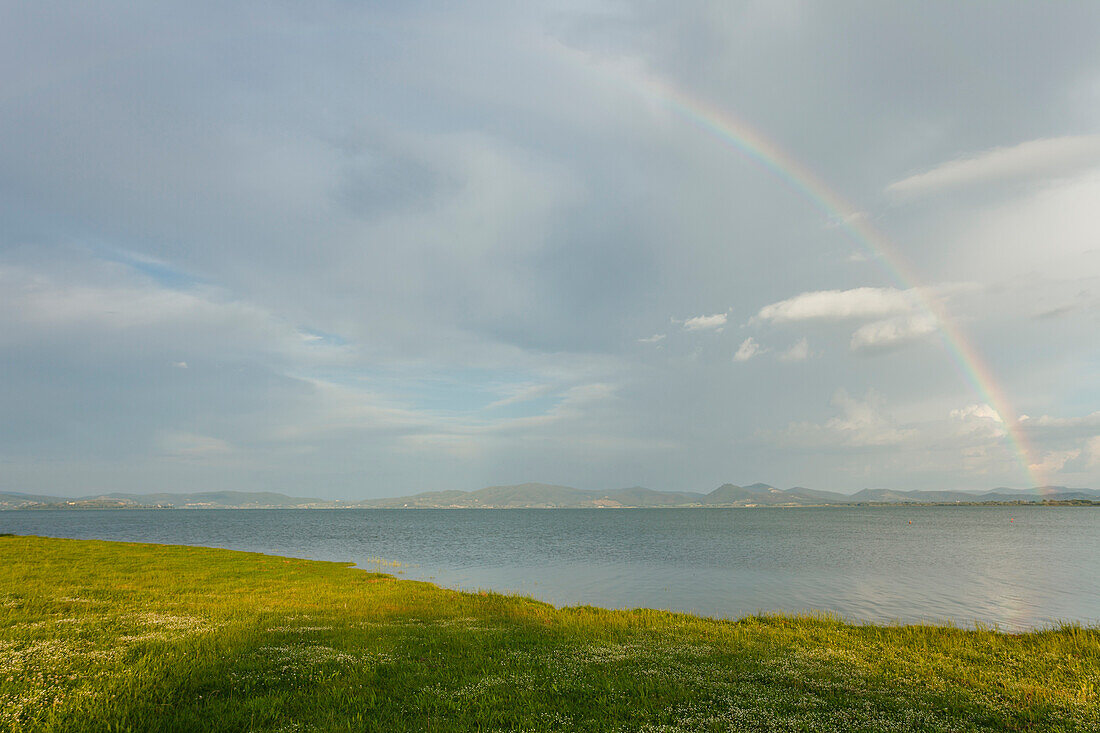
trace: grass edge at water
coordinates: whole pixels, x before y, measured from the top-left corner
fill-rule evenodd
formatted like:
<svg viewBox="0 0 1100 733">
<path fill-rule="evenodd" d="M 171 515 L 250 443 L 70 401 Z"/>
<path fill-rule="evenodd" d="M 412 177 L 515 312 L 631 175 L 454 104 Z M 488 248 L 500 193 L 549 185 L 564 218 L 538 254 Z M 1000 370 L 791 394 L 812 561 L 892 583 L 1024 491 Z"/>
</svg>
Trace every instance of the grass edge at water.
<svg viewBox="0 0 1100 733">
<path fill-rule="evenodd" d="M 295 730 L 541 730 L 949 730 L 1088 730 L 1100 727 L 1100 630 L 1070 624 L 1023 634 L 943 626 L 853 624 L 828 615 L 757 615 L 725 621 L 652 609 L 612 610 L 588 606 L 555 607 L 529 598 L 486 592 L 466 593 L 335 563 L 198 547 L 8 536 L 0 540 L 0 723 L 14 730 Z"/>
</svg>

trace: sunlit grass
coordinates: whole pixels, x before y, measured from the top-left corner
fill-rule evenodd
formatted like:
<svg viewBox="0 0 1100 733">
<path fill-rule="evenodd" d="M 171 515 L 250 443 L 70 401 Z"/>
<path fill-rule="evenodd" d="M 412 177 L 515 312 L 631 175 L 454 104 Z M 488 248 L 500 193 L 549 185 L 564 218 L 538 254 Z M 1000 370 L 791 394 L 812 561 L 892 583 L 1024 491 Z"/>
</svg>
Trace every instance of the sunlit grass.
<svg viewBox="0 0 1100 733">
<path fill-rule="evenodd" d="M 347 566 L 214 549 L 0 536 L 0 731 L 171 731 L 448 730 L 753 731 L 1100 730 L 1100 630 L 1068 627 L 1021 635 L 926 626 L 853 626 L 828 618 L 762 616 L 731 622 L 649 610 L 613 611 L 589 607 L 557 608 L 526 598 L 485 593 L 461 593 Z"/>
</svg>

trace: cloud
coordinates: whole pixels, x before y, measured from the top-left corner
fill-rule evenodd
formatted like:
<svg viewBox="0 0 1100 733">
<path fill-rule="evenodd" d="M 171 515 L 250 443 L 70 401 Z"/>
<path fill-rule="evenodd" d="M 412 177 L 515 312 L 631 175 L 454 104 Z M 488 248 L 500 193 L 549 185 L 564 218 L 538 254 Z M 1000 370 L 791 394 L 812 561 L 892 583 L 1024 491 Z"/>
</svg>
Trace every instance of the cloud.
<svg viewBox="0 0 1100 733">
<path fill-rule="evenodd" d="M 1068 304 L 1045 310 L 1035 314 L 1034 318 L 1041 320 L 1046 320 L 1060 318 L 1072 313 L 1078 309 L 1078 304 Z"/>
<path fill-rule="evenodd" d="M 1100 436 L 1100 410 L 1083 416 L 1073 417 L 1056 417 L 1045 414 L 1037 418 L 1029 419 L 1021 422 L 1022 428 L 1037 439 L 1046 440 L 1058 440 L 1090 438 Z"/>
<path fill-rule="evenodd" d="M 732 359 L 736 362 L 746 362 L 764 351 L 753 337 L 749 337 L 742 342 Z"/>
<path fill-rule="evenodd" d="M 1034 446 L 1032 457 L 1037 459 L 1029 464 L 1030 469 L 1042 475 L 1060 474 L 1079 475 L 1100 466 L 1100 411 L 1077 417 L 1057 417 L 1046 415 L 1034 419 L 1022 414 L 1015 425 L 1027 433 L 1029 442 Z M 933 442 L 932 432 L 936 430 L 949 437 L 949 442 L 959 445 L 967 445 L 981 453 L 996 447 L 1008 450 L 1005 440 L 1009 428 L 1000 414 L 985 402 L 950 411 L 951 424 L 942 428 L 928 426 L 927 442 Z"/>
<path fill-rule="evenodd" d="M 955 211 L 942 219 L 942 225 L 924 235 L 928 242 L 927 257 L 934 258 L 935 268 L 929 271 L 991 283 L 1016 278 L 1042 290 L 1041 301 L 1026 303 L 1039 311 L 1078 302 L 1087 308 L 1095 306 L 1095 280 L 1100 273 L 1100 219 L 1095 215 L 1097 202 L 1100 198 L 1100 170 L 1100 166 L 1094 171 L 1034 187 L 1002 199 L 973 206 L 962 196 L 954 198 L 952 207 Z"/>
<path fill-rule="evenodd" d="M 846 449 L 897 446 L 915 437 L 916 430 L 898 427 L 884 412 L 884 401 L 875 391 L 868 391 L 864 399 L 853 398 L 845 389 L 837 389 L 830 403 L 842 413 L 821 424 L 806 422 L 790 423 L 787 428 L 774 436 L 781 444 L 819 448 L 842 448 Z"/>
<path fill-rule="evenodd" d="M 807 339 L 803 337 L 779 356 L 780 360 L 789 362 L 804 361 L 810 356 L 810 352 Z"/>
<path fill-rule="evenodd" d="M 862 287 L 848 290 L 829 290 L 806 292 L 761 308 L 755 318 L 759 320 L 774 323 L 786 323 L 816 320 L 838 321 L 855 319 L 880 318 L 913 312 L 916 308 L 917 303 L 914 291 L 890 288 Z"/>
<path fill-rule="evenodd" d="M 216 318 L 228 309 L 247 310 L 239 305 L 216 302 L 213 294 L 196 290 L 190 292 L 136 284 L 92 285 L 52 281 L 43 276 L 9 268 L 0 270 L 0 281 L 6 293 L 2 301 L 15 306 L 11 312 L 19 315 L 19 320 L 45 328 L 72 326 L 81 328 L 100 327 L 111 329 L 124 329 L 158 325 L 172 321 Z"/>
<path fill-rule="evenodd" d="M 846 214 L 831 217 L 826 224 L 826 228 L 839 228 L 865 221 L 869 219 L 869 214 L 864 211 L 853 211 Z"/>
<path fill-rule="evenodd" d="M 400 436 L 407 433 L 437 428 L 439 424 L 449 421 L 427 411 L 418 411 L 393 398 L 362 386 L 343 384 L 319 378 L 304 378 L 299 380 L 305 389 L 300 409 L 294 418 L 268 428 L 264 439 L 277 442 L 299 442 L 319 439 L 343 433 Z"/>
<path fill-rule="evenodd" d="M 463 418 L 435 419 L 429 423 L 422 423 L 422 429 L 411 430 L 397 439 L 397 445 L 407 450 L 422 451 L 429 455 L 436 450 L 442 450 L 453 456 L 468 457 L 487 453 L 517 439 L 537 436 L 539 441 L 563 439 L 570 440 L 578 439 L 587 444 L 602 437 L 585 434 L 584 424 L 591 410 L 614 399 L 619 386 L 608 383 L 590 383 L 577 385 L 565 390 L 555 405 L 542 414 L 489 421 Z"/>
<path fill-rule="evenodd" d="M 949 413 L 951 418 L 964 421 L 975 419 L 992 421 L 998 423 L 1003 423 L 1004 421 L 1000 414 L 991 406 L 985 403 L 979 403 L 970 405 L 964 408 L 954 409 Z"/>
<path fill-rule="evenodd" d="M 719 314 L 699 316 L 687 319 L 683 324 L 684 329 L 688 331 L 695 331 L 712 330 L 716 329 L 721 330 L 727 322 L 728 315 L 724 312 Z"/>
<path fill-rule="evenodd" d="M 862 326 L 853 333 L 850 343 L 851 350 L 857 352 L 866 352 L 887 351 L 908 344 L 936 331 L 938 327 L 937 321 L 931 314 L 917 314 L 876 321 Z"/>
<path fill-rule="evenodd" d="M 854 352 L 869 353 L 893 349 L 917 340 L 935 331 L 938 326 L 937 318 L 923 309 L 916 289 L 903 290 L 894 288 L 861 287 L 847 290 L 827 290 L 806 292 L 761 308 L 753 320 L 779 324 L 815 321 L 836 322 L 855 320 L 878 319 L 859 327 L 852 335 L 849 348 Z M 788 360 L 804 359 L 810 354 L 804 343 L 799 343 L 782 357 Z M 942 285 L 930 290 L 934 292 L 947 292 L 971 285 Z"/>
<path fill-rule="evenodd" d="M 993 407 L 986 403 L 977 403 L 961 408 L 951 410 L 949 414 L 950 420 L 954 423 L 952 432 L 956 436 L 971 438 L 1000 439 L 1006 435 L 1007 431 L 1002 417 Z"/>
<path fill-rule="evenodd" d="M 1030 424 L 1041 427 L 1054 428 L 1080 428 L 1088 430 L 1100 430 L 1100 410 L 1084 416 L 1068 418 L 1061 418 L 1044 415 L 1033 420 Z"/>
<path fill-rule="evenodd" d="M 1100 165 L 1100 134 L 1037 139 L 1013 146 L 995 148 L 970 157 L 956 159 L 890 184 L 886 189 L 888 193 L 903 196 L 917 196 L 965 186 L 1012 178 L 1046 178 L 1066 175 Z"/>
<path fill-rule="evenodd" d="M 643 343 L 650 344 L 657 343 L 661 341 L 666 338 L 666 334 L 655 334 L 651 336 L 638 339 L 638 343 Z"/>
<path fill-rule="evenodd" d="M 1063 433 L 1050 449 L 1043 452 L 1038 463 L 1029 466 L 1043 475 L 1058 474 L 1082 476 L 1087 472 L 1100 468 L 1100 421 L 1089 436 L 1087 426 L 1083 436 Z M 1086 426 L 1088 418 L 1073 420 L 1081 427 Z"/>
<path fill-rule="evenodd" d="M 178 289 L 139 279 L 123 268 L 99 262 L 96 271 L 83 262 L 86 269 L 79 279 L 24 267 L 0 264 L 0 305 L 14 316 L 7 323 L 18 321 L 43 329 L 68 327 L 122 329 L 153 325 L 160 326 L 167 322 L 200 318 L 224 318 L 224 308 L 242 308 L 236 304 L 218 301 L 217 295 L 209 288 Z"/>
<path fill-rule="evenodd" d="M 1086 463 L 1086 468 L 1100 468 L 1100 436 L 1095 436 L 1086 441 L 1087 458 Z"/>
<path fill-rule="evenodd" d="M 840 414 L 821 422 L 790 422 L 785 429 L 773 432 L 759 431 L 762 437 L 780 446 L 842 452 L 857 452 L 876 448 L 891 449 L 892 460 L 914 472 L 939 470 L 946 465 L 973 475 L 994 476 L 1008 469 L 1019 479 L 1019 457 L 1008 437 L 1008 428 L 999 413 L 988 403 L 977 403 L 954 409 L 933 419 L 899 420 L 887 412 L 884 398 L 872 389 L 862 399 L 851 396 L 847 391 L 838 388 L 830 403 Z M 1100 466 L 1100 434 L 1094 425 L 1100 425 L 1100 414 L 1076 418 L 1040 418 L 1049 425 L 1071 423 L 1078 432 L 1044 433 L 1028 427 L 1037 442 L 1034 455 L 1038 458 L 1030 468 L 1045 473 L 1087 478 L 1087 472 Z M 1038 421 L 1021 418 L 1018 425 L 1029 426 Z"/>
<path fill-rule="evenodd" d="M 167 455 L 181 458 L 200 459 L 226 455 L 233 452 L 233 448 L 227 441 L 211 436 L 179 431 L 165 431 L 159 436 L 158 443 L 161 450 Z"/>
<path fill-rule="evenodd" d="M 536 399 L 550 392 L 554 387 L 549 384 L 525 384 L 513 387 L 508 395 L 491 403 L 486 405 L 486 409 L 493 409 L 526 402 Z"/>
<path fill-rule="evenodd" d="M 185 334 L 194 347 L 214 341 L 233 343 L 232 350 L 220 345 L 223 357 L 227 351 L 261 353 L 306 361 L 322 359 L 337 363 L 348 350 L 336 339 L 307 340 L 280 315 L 258 305 L 235 298 L 231 293 L 208 284 L 183 288 L 168 287 L 115 264 L 96 260 L 83 262 L 79 277 L 58 268 L 61 272 L 0 264 L 0 311 L 12 315 L 0 321 L 0 344 L 6 339 L 26 344 L 95 336 L 129 343 L 164 344 Z M 176 369 L 188 369 L 188 361 L 173 359 L 170 363 Z"/>
<path fill-rule="evenodd" d="M 1083 454 L 1081 449 L 1072 449 L 1074 450 L 1052 451 L 1045 452 L 1039 462 L 1029 464 L 1029 468 L 1037 473 L 1041 476 L 1062 472 L 1065 467 Z"/>
</svg>

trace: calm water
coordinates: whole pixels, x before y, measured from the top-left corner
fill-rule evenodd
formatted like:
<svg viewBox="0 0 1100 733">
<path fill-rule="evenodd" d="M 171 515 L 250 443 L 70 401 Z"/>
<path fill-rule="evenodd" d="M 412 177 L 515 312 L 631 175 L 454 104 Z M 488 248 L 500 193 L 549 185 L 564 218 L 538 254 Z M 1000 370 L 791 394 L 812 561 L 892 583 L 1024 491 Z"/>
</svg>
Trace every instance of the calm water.
<svg viewBox="0 0 1100 733">
<path fill-rule="evenodd" d="M 428 579 L 449 587 L 518 592 L 558 604 L 664 608 L 732 618 L 759 611 L 831 611 L 851 619 L 871 621 L 952 621 L 963 626 L 984 623 L 1017 630 L 1064 621 L 1100 624 L 1100 510 L 1086 508 L 961 507 L 613 510 L 240 510 L 0 512 L 0 532 L 213 546 L 316 559 L 350 561 L 369 567 L 374 556 L 407 563 L 405 577 Z"/>
</svg>

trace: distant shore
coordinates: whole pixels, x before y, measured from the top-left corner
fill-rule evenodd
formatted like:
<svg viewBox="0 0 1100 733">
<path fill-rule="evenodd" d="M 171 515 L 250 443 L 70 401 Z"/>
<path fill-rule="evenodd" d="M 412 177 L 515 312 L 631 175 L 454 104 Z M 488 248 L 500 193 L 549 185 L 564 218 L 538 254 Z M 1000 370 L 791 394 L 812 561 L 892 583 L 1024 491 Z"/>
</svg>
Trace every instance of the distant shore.
<svg viewBox="0 0 1100 733">
<path fill-rule="evenodd" d="M 1051 486 L 1021 489 L 1000 488 L 982 492 L 868 489 L 849 494 L 798 487 L 781 489 L 762 483 L 741 486 L 726 483 L 708 492 L 664 491 L 635 487 L 605 491 L 538 483 L 492 486 L 474 491 L 430 491 L 408 496 L 355 500 L 329 500 L 288 495 L 274 492 L 210 491 L 187 493 L 156 492 L 140 494 L 119 492 L 72 497 L 62 497 L 0 491 L 0 510 L 135 509 L 332 509 L 374 508 L 491 509 L 553 509 L 732 508 L 906 505 L 910 506 L 1014 506 L 1018 505 L 1087 506 L 1100 505 L 1100 490 Z"/>
<path fill-rule="evenodd" d="M 610 506 L 549 506 L 541 505 L 519 506 L 493 506 L 437 505 L 423 504 L 398 507 L 388 506 L 336 505 L 222 505 L 212 506 L 180 505 L 147 505 L 130 503 L 90 502 L 63 502 L 0 507 L 0 511 L 60 511 L 83 510 L 179 510 L 183 511 L 212 510 L 325 510 L 335 511 L 375 509 L 397 510 L 445 509 L 450 510 L 508 510 L 531 509 L 554 510 L 560 509 L 613 510 L 717 509 L 744 509 L 851 508 L 962 507 L 1100 507 L 1100 501 L 1075 499 L 1069 500 L 958 502 L 874 502 L 818 504 L 770 504 L 633 506 L 624 505 Z"/>
</svg>

